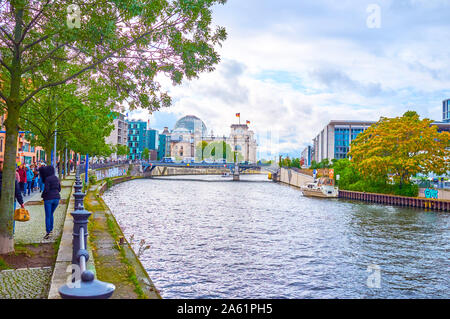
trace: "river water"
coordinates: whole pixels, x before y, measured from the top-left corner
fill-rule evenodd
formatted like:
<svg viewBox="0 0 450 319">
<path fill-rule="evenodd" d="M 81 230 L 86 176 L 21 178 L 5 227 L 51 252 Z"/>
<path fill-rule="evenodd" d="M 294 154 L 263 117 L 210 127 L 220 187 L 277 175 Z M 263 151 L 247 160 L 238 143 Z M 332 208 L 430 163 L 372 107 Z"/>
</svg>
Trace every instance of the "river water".
<svg viewBox="0 0 450 319">
<path fill-rule="evenodd" d="M 142 239 L 152 247 L 139 257 L 163 298 L 450 298 L 450 214 L 331 199 L 319 199 L 303 197 L 298 189 L 269 181 L 266 175 L 246 175 L 238 183 L 219 176 L 177 176 L 126 182 L 115 186 L 104 194 L 103 198 L 114 214 L 128 239 L 133 235 L 136 252 Z"/>
</svg>

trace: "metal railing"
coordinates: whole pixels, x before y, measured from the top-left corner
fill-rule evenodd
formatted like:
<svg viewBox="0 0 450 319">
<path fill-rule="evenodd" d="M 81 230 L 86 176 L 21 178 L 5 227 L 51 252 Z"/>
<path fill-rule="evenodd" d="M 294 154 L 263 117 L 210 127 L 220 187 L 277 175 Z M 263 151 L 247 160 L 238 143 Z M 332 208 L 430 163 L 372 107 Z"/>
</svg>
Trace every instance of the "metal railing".
<svg viewBox="0 0 450 319">
<path fill-rule="evenodd" d="M 118 160 L 118 161 L 103 163 L 90 163 L 89 165 L 89 169 L 96 169 L 107 168 L 130 163 L 130 160 Z M 85 171 L 85 168 L 86 164 L 80 164 L 78 166 L 80 170 L 81 171 Z"/>
<path fill-rule="evenodd" d="M 88 219 L 92 213 L 85 210 L 83 204 L 85 195 L 82 191 L 82 182 L 80 176 L 80 169 L 77 169 L 76 180 L 74 187 L 75 191 L 74 195 L 75 199 L 75 210 L 70 214 L 73 216 L 74 224 L 73 228 L 72 272 L 71 282 L 59 288 L 58 292 L 63 299 L 106 299 L 112 296 L 116 287 L 112 284 L 103 282 L 95 279 L 94 273 L 86 268 L 86 264 L 89 259 L 89 254 L 87 248 L 88 230 L 87 232 Z"/>
</svg>

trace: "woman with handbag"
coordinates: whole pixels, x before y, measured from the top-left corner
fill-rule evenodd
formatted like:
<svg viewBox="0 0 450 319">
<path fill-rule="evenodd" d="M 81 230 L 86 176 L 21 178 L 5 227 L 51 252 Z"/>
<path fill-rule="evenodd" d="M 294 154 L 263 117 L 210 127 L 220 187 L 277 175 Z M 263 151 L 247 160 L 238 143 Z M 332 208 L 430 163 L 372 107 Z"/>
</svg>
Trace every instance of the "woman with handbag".
<svg viewBox="0 0 450 319">
<path fill-rule="evenodd" d="M 61 186 L 60 182 L 58 178 L 55 174 L 55 170 L 53 166 L 44 166 L 40 171 L 41 177 L 44 183 L 44 189 L 41 195 L 44 201 L 45 216 L 46 232 L 44 239 L 48 239 L 52 233 L 54 220 L 53 216 L 54 212 L 59 204 L 60 196 Z"/>
</svg>

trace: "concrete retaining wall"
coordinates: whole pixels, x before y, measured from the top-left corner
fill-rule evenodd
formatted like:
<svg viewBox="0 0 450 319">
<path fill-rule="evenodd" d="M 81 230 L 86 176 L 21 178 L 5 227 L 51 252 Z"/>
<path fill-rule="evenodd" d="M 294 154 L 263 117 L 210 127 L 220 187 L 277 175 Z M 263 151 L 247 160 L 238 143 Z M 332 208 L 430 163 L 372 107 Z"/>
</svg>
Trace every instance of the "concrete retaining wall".
<svg viewBox="0 0 450 319">
<path fill-rule="evenodd" d="M 450 202 L 450 190 L 443 189 L 439 189 L 438 192 L 438 198 L 436 199 L 443 200 L 449 200 Z M 418 197 L 422 198 L 426 198 L 425 191 L 428 189 L 426 188 L 420 188 Z"/>
<path fill-rule="evenodd" d="M 285 183 L 292 186 L 299 187 L 300 187 L 310 182 L 314 181 L 313 177 L 308 175 L 303 174 L 291 169 L 281 168 L 279 179 L 280 182 Z"/>
</svg>

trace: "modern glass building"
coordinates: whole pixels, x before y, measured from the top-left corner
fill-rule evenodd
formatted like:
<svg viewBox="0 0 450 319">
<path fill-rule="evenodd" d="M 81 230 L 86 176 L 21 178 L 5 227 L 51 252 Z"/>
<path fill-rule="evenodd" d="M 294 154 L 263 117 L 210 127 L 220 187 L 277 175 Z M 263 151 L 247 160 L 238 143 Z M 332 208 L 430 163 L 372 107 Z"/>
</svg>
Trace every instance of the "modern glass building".
<svg viewBox="0 0 450 319">
<path fill-rule="evenodd" d="M 313 140 L 313 144 L 314 154 L 312 160 L 319 162 L 326 158 L 330 160 L 335 159 L 341 159 L 346 158 L 349 151 L 351 142 L 357 137 L 357 135 L 375 123 L 374 121 L 338 121 L 332 120 Z"/>
<path fill-rule="evenodd" d="M 146 137 L 147 126 L 147 122 L 141 121 L 128 121 L 128 144 L 130 151 L 128 158 L 132 160 L 141 159 L 142 152 L 146 146 L 147 142 Z"/>
<path fill-rule="evenodd" d="M 307 167 L 311 166 L 311 164 L 313 153 L 313 147 L 311 146 L 307 146 L 302 152 L 301 157 L 304 161 L 304 166 L 308 166 Z"/>
<path fill-rule="evenodd" d="M 167 149 L 166 147 L 168 138 L 167 135 L 163 134 L 159 134 L 159 138 L 158 155 L 158 159 L 160 160 L 165 157 L 166 157 L 166 153 Z"/>
<path fill-rule="evenodd" d="M 353 127 L 350 125 L 348 126 L 339 126 L 335 127 L 334 132 L 335 141 L 334 154 L 334 158 L 338 159 L 342 159 L 347 157 L 347 153 L 349 152 L 350 148 L 350 141 L 356 139 L 357 135 L 365 130 L 366 127 Z"/>
<path fill-rule="evenodd" d="M 319 162 L 326 158 L 330 160 L 335 159 L 341 159 L 346 158 L 349 151 L 351 142 L 362 132 L 364 132 L 368 127 L 377 122 L 373 121 L 340 121 L 332 120 L 328 125 L 324 127 L 320 133 L 313 139 L 313 156 L 312 160 Z M 433 122 L 432 125 L 436 125 L 438 128 L 438 132 L 446 131 L 450 132 L 450 119 L 449 121 L 439 122 Z"/>
<path fill-rule="evenodd" d="M 144 146 L 150 150 L 156 150 L 158 149 L 159 141 L 158 131 L 153 129 L 150 129 L 146 131 L 146 146 Z"/>
<path fill-rule="evenodd" d="M 450 99 L 448 99 L 443 101 L 443 122 L 450 122 Z"/>
</svg>

